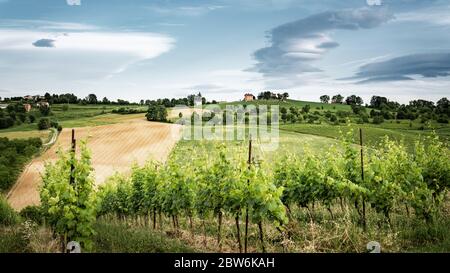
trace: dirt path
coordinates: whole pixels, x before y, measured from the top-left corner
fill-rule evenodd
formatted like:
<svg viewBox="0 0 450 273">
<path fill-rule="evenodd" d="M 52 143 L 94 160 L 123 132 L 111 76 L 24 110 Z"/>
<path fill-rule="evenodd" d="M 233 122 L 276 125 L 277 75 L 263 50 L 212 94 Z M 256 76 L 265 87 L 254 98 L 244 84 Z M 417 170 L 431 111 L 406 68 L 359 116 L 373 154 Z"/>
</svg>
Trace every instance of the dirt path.
<svg viewBox="0 0 450 273">
<path fill-rule="evenodd" d="M 161 161 L 165 161 L 171 150 L 181 136 L 181 127 L 177 125 L 147 122 L 143 117 L 138 119 L 128 120 L 124 123 L 92 127 L 75 128 L 77 141 L 88 138 L 88 147 L 91 151 L 96 183 L 98 185 L 104 182 L 106 178 L 112 175 L 116 172 L 129 172 L 134 161 L 141 165 L 150 159 Z M 28 165 L 20 176 L 17 182 L 8 195 L 8 201 L 14 209 L 19 210 L 27 206 L 39 204 L 39 196 L 38 191 L 41 180 L 40 174 L 44 171 L 45 162 L 54 162 L 56 159 L 56 153 L 59 148 L 70 149 L 71 129 L 64 129 L 61 133 L 55 145 L 53 146 L 41 156 L 35 159 Z"/>
</svg>

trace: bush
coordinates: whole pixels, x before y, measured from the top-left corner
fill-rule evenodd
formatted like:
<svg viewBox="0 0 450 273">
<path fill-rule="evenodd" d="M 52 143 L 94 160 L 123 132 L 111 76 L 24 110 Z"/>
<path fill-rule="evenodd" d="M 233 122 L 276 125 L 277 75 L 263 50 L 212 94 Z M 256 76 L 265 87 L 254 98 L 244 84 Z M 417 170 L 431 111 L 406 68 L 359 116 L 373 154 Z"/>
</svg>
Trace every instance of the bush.
<svg viewBox="0 0 450 273">
<path fill-rule="evenodd" d="M 39 225 L 41 225 L 43 222 L 44 218 L 44 214 L 40 206 L 29 206 L 21 210 L 20 215 L 23 219 L 31 220 L 32 221 Z"/>
<path fill-rule="evenodd" d="M 330 117 L 330 121 L 332 122 L 336 122 L 337 120 L 336 114 L 335 116 L 333 113 Z"/>
<path fill-rule="evenodd" d="M 30 122 L 30 123 L 34 123 L 36 119 L 37 118 L 33 115 L 31 113 L 28 117 L 28 118 Z"/>
<path fill-rule="evenodd" d="M 64 128 L 60 125 L 59 124 L 57 128 L 58 132 L 61 132 L 63 129 Z"/>
<path fill-rule="evenodd" d="M 449 119 L 448 116 L 442 115 L 438 117 L 437 122 L 440 123 L 447 124 L 449 123 Z"/>
<path fill-rule="evenodd" d="M 36 138 L 25 140 L 10 140 L 7 138 L 0 138 L 0 191 L 8 189 L 14 182 L 22 170 L 23 166 L 30 157 L 37 152 L 42 145 L 42 141 L 40 138 Z"/>
<path fill-rule="evenodd" d="M 47 118 L 41 118 L 38 123 L 38 129 L 41 130 L 46 130 L 50 128 L 51 126 L 50 120 Z"/>
<path fill-rule="evenodd" d="M 69 110 L 69 105 L 65 104 L 62 106 L 62 111 L 66 112 L 67 111 Z"/>
<path fill-rule="evenodd" d="M 56 121 L 51 121 L 50 124 L 51 127 L 56 129 L 57 128 L 59 127 L 59 123 Z"/>
<path fill-rule="evenodd" d="M 383 116 L 375 116 L 373 119 L 373 124 L 380 124 L 384 122 L 384 120 Z"/>
<path fill-rule="evenodd" d="M 4 198 L 0 196 L 0 225 L 7 226 L 15 225 L 19 222 L 19 218 L 16 212 L 12 209 Z"/>
</svg>

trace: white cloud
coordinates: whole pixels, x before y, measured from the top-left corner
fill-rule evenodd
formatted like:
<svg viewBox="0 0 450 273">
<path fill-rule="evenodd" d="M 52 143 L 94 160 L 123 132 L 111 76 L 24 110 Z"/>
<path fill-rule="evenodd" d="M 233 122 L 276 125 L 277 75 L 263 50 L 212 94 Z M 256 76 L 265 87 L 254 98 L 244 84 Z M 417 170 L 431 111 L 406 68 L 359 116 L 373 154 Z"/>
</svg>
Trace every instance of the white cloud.
<svg viewBox="0 0 450 273">
<path fill-rule="evenodd" d="M 198 16 L 206 14 L 210 12 L 225 8 L 227 6 L 215 5 L 206 5 L 192 6 L 188 6 L 168 7 L 158 6 L 154 5 L 156 6 L 147 6 L 146 9 L 159 14 L 164 15 L 187 16 Z"/>
<path fill-rule="evenodd" d="M 0 28 L 7 28 L 30 29 L 46 30 L 69 31 L 88 31 L 97 30 L 100 29 L 96 26 L 87 24 L 68 22 L 59 22 L 44 20 L 37 20 L 15 19 L 2 19 L 0 22 Z"/>
<path fill-rule="evenodd" d="M 0 29 L 0 51 L 11 50 L 29 50 L 38 51 L 42 50 L 61 51 L 70 51 L 74 52 L 87 51 L 103 53 L 111 53 L 124 54 L 137 57 L 143 59 L 148 59 L 156 57 L 168 51 L 173 47 L 174 39 L 170 37 L 158 34 L 150 33 L 128 33 L 106 32 L 75 32 L 60 34 L 49 32 L 18 30 L 4 30 Z M 43 39 L 47 39 L 52 40 L 53 47 L 49 48 L 37 48 L 32 44 Z"/>
<path fill-rule="evenodd" d="M 450 6 L 441 6 L 437 8 L 435 7 L 424 9 L 417 11 L 400 13 L 396 14 L 394 22 L 424 22 L 436 25 L 446 26 L 450 26 Z"/>
</svg>

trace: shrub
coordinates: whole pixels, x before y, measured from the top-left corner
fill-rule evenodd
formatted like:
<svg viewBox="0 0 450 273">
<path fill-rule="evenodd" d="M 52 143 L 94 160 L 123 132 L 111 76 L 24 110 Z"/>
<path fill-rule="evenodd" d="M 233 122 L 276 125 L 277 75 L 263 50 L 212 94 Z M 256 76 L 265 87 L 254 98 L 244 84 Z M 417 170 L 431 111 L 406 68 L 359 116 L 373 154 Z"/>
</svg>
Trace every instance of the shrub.
<svg viewBox="0 0 450 273">
<path fill-rule="evenodd" d="M 54 128 L 58 128 L 59 127 L 59 123 L 56 121 L 51 121 L 50 123 L 50 127 Z"/>
<path fill-rule="evenodd" d="M 380 124 L 384 122 L 384 120 L 383 116 L 375 116 L 373 119 L 373 124 Z"/>
<path fill-rule="evenodd" d="M 9 226 L 16 224 L 20 221 L 19 220 L 17 213 L 12 209 L 4 198 L 0 196 L 0 225 Z"/>
<path fill-rule="evenodd" d="M 38 123 L 38 129 L 41 130 L 46 130 L 50 128 L 51 126 L 50 120 L 47 118 L 41 118 Z"/>
<path fill-rule="evenodd" d="M 57 132 L 61 132 L 63 128 L 61 125 L 58 125 L 57 130 L 59 131 Z"/>
<path fill-rule="evenodd" d="M 336 114 L 335 116 L 333 113 L 330 117 L 330 121 L 332 122 L 336 122 L 337 120 Z"/>
<path fill-rule="evenodd" d="M 440 123 L 447 124 L 449 123 L 449 119 L 448 116 L 442 115 L 438 117 L 437 122 Z"/>
<path fill-rule="evenodd" d="M 65 104 L 62 106 L 62 111 L 66 112 L 67 111 L 69 110 L 69 105 Z"/>
<path fill-rule="evenodd" d="M 32 221 L 39 225 L 41 225 L 43 222 L 44 218 L 44 214 L 40 206 L 29 206 L 21 210 L 20 215 L 23 219 L 31 220 Z"/>
<path fill-rule="evenodd" d="M 31 113 L 28 117 L 28 118 L 30 122 L 30 123 L 34 123 L 36 119 L 37 118 L 33 115 Z"/>
</svg>

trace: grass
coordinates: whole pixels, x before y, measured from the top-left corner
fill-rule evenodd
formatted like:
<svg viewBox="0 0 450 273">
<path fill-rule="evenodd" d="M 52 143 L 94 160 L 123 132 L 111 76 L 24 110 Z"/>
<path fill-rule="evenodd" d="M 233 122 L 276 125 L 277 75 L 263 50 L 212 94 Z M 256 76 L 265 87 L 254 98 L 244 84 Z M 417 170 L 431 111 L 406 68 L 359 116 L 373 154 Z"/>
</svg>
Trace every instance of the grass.
<svg viewBox="0 0 450 273">
<path fill-rule="evenodd" d="M 5 137 L 11 139 L 18 139 L 37 138 L 41 138 L 44 143 L 48 140 L 50 134 L 50 130 L 45 130 L 41 131 L 35 130 L 37 131 L 22 131 L 4 132 L 0 132 L 0 138 Z"/>
<path fill-rule="evenodd" d="M 280 101 L 278 100 L 254 100 L 256 101 L 248 102 L 239 101 L 228 103 L 220 103 L 219 105 L 224 108 L 228 105 L 256 105 L 254 106 L 261 105 L 279 105 L 280 107 L 284 107 L 288 109 L 291 107 L 301 108 L 309 104 L 312 112 L 316 111 L 324 111 L 328 110 L 333 112 L 338 110 L 347 111 L 351 111 L 351 107 L 349 105 L 341 104 L 326 104 L 317 102 L 313 102 L 293 100 Z"/>
<path fill-rule="evenodd" d="M 414 142 L 422 136 L 431 134 L 431 130 L 424 131 L 408 129 L 388 129 L 378 125 L 364 124 L 338 125 L 318 124 L 286 124 L 279 127 L 282 130 L 304 134 L 314 135 L 337 139 L 341 136 L 340 132 L 347 132 L 350 128 L 353 129 L 355 142 L 359 141 L 359 128 L 363 128 L 363 140 L 365 145 L 372 146 L 377 144 L 386 136 L 394 140 L 399 141 L 403 140 L 405 144 L 410 148 L 414 147 Z M 447 135 L 442 134 L 443 130 L 436 130 L 437 134 L 441 136 L 444 140 L 448 140 Z"/>
<path fill-rule="evenodd" d="M 149 227 L 125 224 L 127 223 L 111 223 L 110 221 L 98 220 L 94 227 L 96 234 L 93 239 L 94 245 L 92 252 L 107 253 L 190 253 L 197 252 L 193 248 L 188 246 L 177 238 L 169 238 L 163 234 L 151 231 Z"/>
<path fill-rule="evenodd" d="M 121 107 L 127 107 L 141 110 L 146 108 L 145 106 L 131 105 L 127 106 L 113 105 L 88 105 L 68 104 L 68 111 L 63 111 L 63 104 L 52 105 L 52 111 L 48 118 L 58 121 L 64 128 L 105 125 L 117 123 L 125 121 L 129 119 L 141 117 L 144 118 L 145 114 L 134 114 L 128 115 L 112 114 L 112 111 Z M 37 136 L 42 138 L 44 140 L 46 139 L 45 132 L 46 132 L 48 137 L 48 131 L 37 131 L 37 120 L 34 124 L 25 123 L 9 128 L 0 130 L 0 137 L 17 138 L 25 138 Z M 40 116 L 39 112 L 35 109 L 31 111 L 38 117 Z"/>
</svg>

